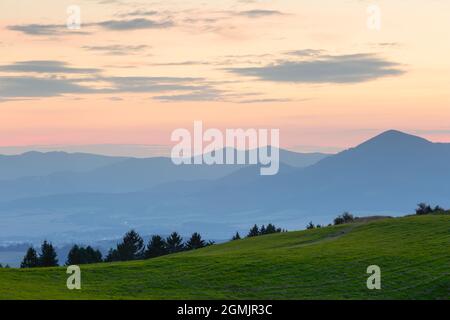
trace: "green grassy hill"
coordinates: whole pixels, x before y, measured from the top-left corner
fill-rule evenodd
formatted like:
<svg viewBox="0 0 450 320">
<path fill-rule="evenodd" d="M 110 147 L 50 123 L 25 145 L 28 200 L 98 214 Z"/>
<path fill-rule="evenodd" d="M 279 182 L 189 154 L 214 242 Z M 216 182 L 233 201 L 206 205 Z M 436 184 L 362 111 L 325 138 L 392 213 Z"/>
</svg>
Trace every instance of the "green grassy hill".
<svg viewBox="0 0 450 320">
<path fill-rule="evenodd" d="M 450 299 L 450 215 L 426 215 L 355 223 L 312 230 L 277 234 L 236 241 L 199 250 L 143 261 L 82 266 L 82 291 L 69 291 L 66 287 L 66 268 L 30 269 L 26 270 L 10 269 L 0 269 L 0 298 L 5 299 L 217 299 L 388 299 Z M 366 286 L 366 268 L 370 265 L 381 266 L 382 278 L 382 290 L 368 290 Z"/>
</svg>

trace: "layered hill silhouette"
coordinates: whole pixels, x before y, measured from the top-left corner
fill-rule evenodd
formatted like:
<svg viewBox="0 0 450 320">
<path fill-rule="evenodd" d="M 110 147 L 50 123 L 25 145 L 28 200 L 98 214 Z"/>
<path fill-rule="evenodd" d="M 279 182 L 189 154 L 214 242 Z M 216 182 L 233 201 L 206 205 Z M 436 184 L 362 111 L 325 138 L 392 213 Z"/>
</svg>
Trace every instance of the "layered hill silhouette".
<svg viewBox="0 0 450 320">
<path fill-rule="evenodd" d="M 237 230 L 242 230 L 250 224 L 272 222 L 289 229 L 303 228 L 307 222 L 328 223 L 335 216 L 347 210 L 361 215 L 384 214 L 394 215 L 411 211 L 419 201 L 450 207 L 450 183 L 450 144 L 434 143 L 415 136 L 392 130 L 383 133 L 355 147 L 334 155 L 326 157 L 306 167 L 294 166 L 300 162 L 282 161 L 280 173 L 274 176 L 259 176 L 259 166 L 216 166 L 204 168 L 200 166 L 178 167 L 189 172 L 170 171 L 166 166 L 156 168 L 147 158 L 139 166 L 136 159 L 126 159 L 84 174 L 90 178 L 86 180 L 70 180 L 66 174 L 62 180 L 67 186 L 55 192 L 48 188 L 45 196 L 30 196 L 0 203 L 0 213 L 3 217 L 0 232 L 6 235 L 29 236 L 50 235 L 61 238 L 88 238 L 117 236 L 131 227 L 147 232 L 166 232 L 176 229 L 183 233 L 199 231 L 211 238 L 227 238 Z M 0 189 L 7 194 L 11 187 L 9 181 L 0 183 Z M 39 180 L 43 189 L 55 174 Z M 20 191 L 20 180 L 14 180 L 16 190 Z M 72 191 L 66 187 L 76 183 L 78 187 Z M 30 193 L 38 186 L 39 182 L 34 186 L 29 184 Z M 11 227 L 7 228 L 4 224 L 9 222 Z M 207 170 L 217 170 L 213 174 Z M 71 173 L 78 177 L 81 173 Z M 148 181 L 141 184 L 137 181 Z"/>
<path fill-rule="evenodd" d="M 245 167 L 245 165 L 174 165 L 171 159 L 166 157 L 138 158 L 110 157 L 79 153 L 51 152 L 47 153 L 35 152 L 29 152 L 24 154 L 15 156 L 0 156 L 0 201 L 6 201 L 29 197 L 84 192 L 119 193 L 140 191 L 154 187 L 158 185 L 178 181 L 211 180 L 224 177 Z M 326 154 L 316 153 L 305 154 L 292 152 L 285 150 L 280 150 L 280 158 L 282 162 L 297 168 L 309 166 L 326 157 Z"/>
<path fill-rule="evenodd" d="M 98 168 L 122 161 L 126 159 L 125 157 L 111 157 L 91 154 L 81 153 L 51 152 L 44 153 L 32 151 L 17 155 L 0 155 L 0 180 L 9 180 L 32 176 L 37 177 L 41 177 L 58 172 L 80 172 L 94 170 Z"/>
</svg>

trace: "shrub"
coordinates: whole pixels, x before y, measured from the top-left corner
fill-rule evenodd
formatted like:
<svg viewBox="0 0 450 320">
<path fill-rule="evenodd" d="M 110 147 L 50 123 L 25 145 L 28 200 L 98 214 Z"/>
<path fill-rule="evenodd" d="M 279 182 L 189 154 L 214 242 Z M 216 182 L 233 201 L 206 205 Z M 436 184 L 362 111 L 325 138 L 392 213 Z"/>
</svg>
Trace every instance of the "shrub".
<svg viewBox="0 0 450 320">
<path fill-rule="evenodd" d="M 430 205 L 429 205 L 425 203 L 419 203 L 417 208 L 416 210 L 416 214 L 419 215 L 425 215 L 429 214 L 433 212 L 433 210 Z"/>
<path fill-rule="evenodd" d="M 334 219 L 334 225 L 336 225 L 353 222 L 355 219 L 355 217 L 351 214 L 349 212 L 345 212 L 341 215 L 340 215 Z"/>
<path fill-rule="evenodd" d="M 311 222 L 313 221 L 309 222 L 309 223 L 306 227 L 306 229 L 311 230 L 309 229 L 314 229 L 315 227 L 315 225 Z"/>
</svg>

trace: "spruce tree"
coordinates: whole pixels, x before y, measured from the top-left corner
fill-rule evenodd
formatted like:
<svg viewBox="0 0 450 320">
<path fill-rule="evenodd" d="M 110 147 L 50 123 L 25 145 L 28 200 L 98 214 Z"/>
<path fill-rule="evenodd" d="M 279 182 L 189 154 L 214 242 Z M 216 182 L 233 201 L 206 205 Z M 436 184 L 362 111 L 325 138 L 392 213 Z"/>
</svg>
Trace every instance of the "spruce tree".
<svg viewBox="0 0 450 320">
<path fill-rule="evenodd" d="M 276 225 L 274 225 L 270 223 L 269 223 L 266 228 L 266 234 L 272 234 L 277 232 L 277 230 L 275 226 Z"/>
<path fill-rule="evenodd" d="M 263 235 L 267 234 L 266 229 L 266 228 L 263 224 L 259 231 L 259 235 Z"/>
<path fill-rule="evenodd" d="M 116 249 L 110 249 L 105 261 L 109 262 L 116 261 L 125 261 L 136 260 L 144 258 L 145 249 L 144 242 L 140 235 L 136 231 L 132 230 L 125 234 L 123 238 L 121 243 L 117 244 Z"/>
<path fill-rule="evenodd" d="M 203 241 L 200 234 L 196 232 L 197 233 L 192 234 L 191 238 L 190 238 L 186 244 L 186 249 L 188 250 L 192 250 L 202 248 L 206 246 L 206 244 L 204 240 Z"/>
<path fill-rule="evenodd" d="M 69 252 L 68 255 L 66 263 L 66 265 L 77 265 L 82 264 L 85 262 L 83 260 L 81 251 L 78 245 L 74 245 Z"/>
<path fill-rule="evenodd" d="M 255 224 L 250 230 L 247 236 L 248 237 L 254 237 L 259 235 L 259 229 L 257 225 Z"/>
<path fill-rule="evenodd" d="M 236 234 L 234 235 L 232 239 L 233 241 L 236 240 L 240 240 L 241 238 L 240 234 L 238 233 L 240 232 L 236 232 Z"/>
<path fill-rule="evenodd" d="M 168 253 L 174 253 L 182 251 L 184 249 L 184 245 L 183 245 L 181 236 L 176 232 L 173 232 L 166 240 L 166 242 Z"/>
<path fill-rule="evenodd" d="M 105 258 L 105 262 L 111 262 L 120 261 L 120 258 L 117 250 L 111 248 L 108 253 L 106 257 Z"/>
<path fill-rule="evenodd" d="M 51 267 L 58 266 L 58 261 L 56 252 L 52 244 L 47 242 L 48 241 L 44 241 L 41 247 L 41 253 L 39 257 L 39 266 L 42 267 Z"/>
<path fill-rule="evenodd" d="M 117 245 L 117 250 L 119 257 L 121 261 L 135 260 L 143 258 L 144 248 L 144 241 L 136 231 L 132 230 L 127 232 L 123 238 L 123 242 Z"/>
<path fill-rule="evenodd" d="M 27 250 L 27 251 L 20 266 L 22 268 L 34 268 L 39 266 L 39 260 L 35 249 L 31 247 Z"/>
<path fill-rule="evenodd" d="M 157 235 L 153 235 L 147 246 L 147 248 L 145 252 L 145 257 L 148 258 L 152 258 L 161 256 L 167 254 L 166 244 L 164 240 L 161 236 Z"/>
<path fill-rule="evenodd" d="M 91 246 L 87 246 L 85 250 L 86 263 L 98 263 L 102 262 L 102 253 L 98 250 L 93 249 Z"/>
</svg>

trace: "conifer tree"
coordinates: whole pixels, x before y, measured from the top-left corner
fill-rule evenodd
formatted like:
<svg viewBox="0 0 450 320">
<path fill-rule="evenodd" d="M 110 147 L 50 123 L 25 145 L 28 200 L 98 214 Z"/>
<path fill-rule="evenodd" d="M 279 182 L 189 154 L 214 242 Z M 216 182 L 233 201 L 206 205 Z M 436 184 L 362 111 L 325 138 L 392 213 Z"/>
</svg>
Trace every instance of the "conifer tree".
<svg viewBox="0 0 450 320">
<path fill-rule="evenodd" d="M 206 244 L 204 240 L 203 241 L 200 234 L 196 232 L 197 233 L 192 234 L 191 238 L 190 238 L 186 244 L 186 249 L 188 250 L 192 250 L 202 248 L 206 246 Z"/>
<path fill-rule="evenodd" d="M 127 261 L 141 259 L 144 257 L 144 241 L 136 231 L 132 230 L 124 235 L 122 242 L 117 245 L 116 249 L 111 249 L 107 257 L 106 261 Z"/>
<path fill-rule="evenodd" d="M 255 224 L 250 230 L 247 236 L 248 237 L 254 237 L 259 235 L 259 229 L 257 225 Z"/>
<path fill-rule="evenodd" d="M 263 224 L 261 228 L 260 227 L 259 233 L 260 235 L 264 235 L 267 234 L 266 229 L 266 228 Z"/>
<path fill-rule="evenodd" d="M 183 245 L 181 236 L 176 232 L 173 232 L 166 240 L 166 242 L 168 253 L 174 253 L 182 251 L 184 249 L 184 245 Z"/>
<path fill-rule="evenodd" d="M 20 266 L 22 268 L 34 268 L 39 266 L 39 260 L 36 251 L 33 247 L 30 247 L 27 251 Z"/>
<path fill-rule="evenodd" d="M 233 242 L 235 240 L 240 240 L 241 238 L 240 234 L 238 233 L 240 232 L 236 232 L 236 233 L 232 238 Z"/>
<path fill-rule="evenodd" d="M 52 244 L 46 241 L 45 240 L 41 246 L 41 253 L 39 257 L 39 266 L 42 267 L 51 267 L 58 266 L 58 261 L 56 252 Z"/>
<path fill-rule="evenodd" d="M 151 239 L 147 246 L 145 253 L 145 257 L 147 258 L 151 258 L 158 257 L 164 255 L 168 253 L 164 239 L 161 236 L 157 235 L 153 235 Z"/>
</svg>

